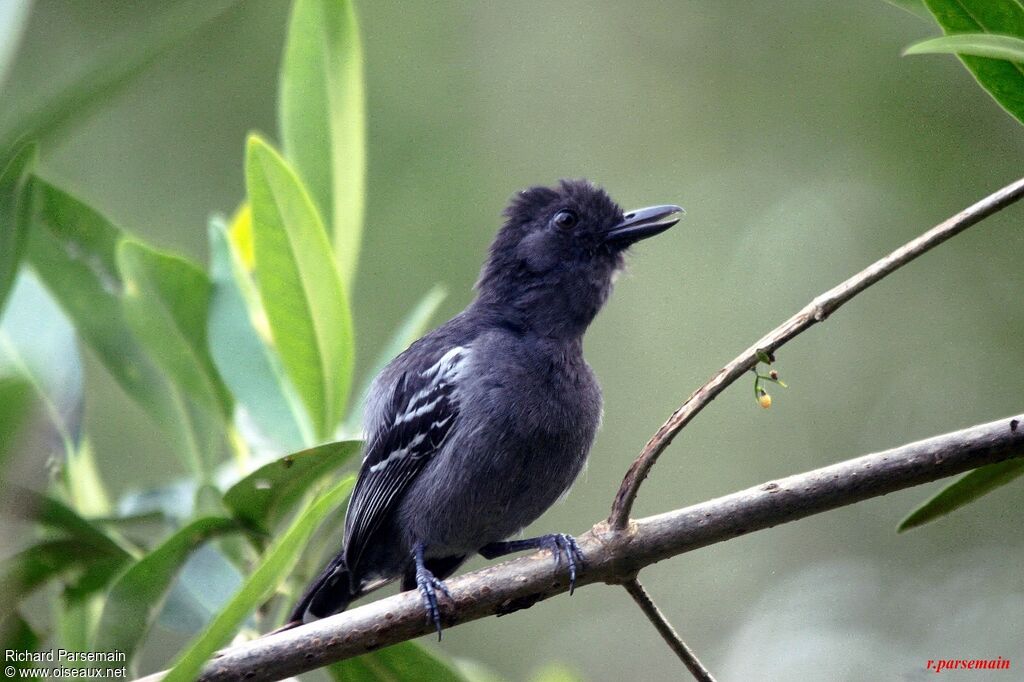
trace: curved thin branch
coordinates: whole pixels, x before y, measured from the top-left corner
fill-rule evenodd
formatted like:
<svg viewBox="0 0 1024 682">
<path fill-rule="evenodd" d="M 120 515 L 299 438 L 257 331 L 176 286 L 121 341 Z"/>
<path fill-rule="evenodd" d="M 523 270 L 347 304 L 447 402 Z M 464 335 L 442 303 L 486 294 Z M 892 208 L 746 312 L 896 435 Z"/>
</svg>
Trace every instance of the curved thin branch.
<svg viewBox="0 0 1024 682">
<path fill-rule="evenodd" d="M 759 355 L 772 353 L 794 337 L 821 321 L 862 291 L 941 243 L 1024 197 L 1024 178 L 1010 184 L 946 220 L 835 287 L 817 297 L 795 315 L 767 334 L 720 370 L 684 402 L 657 431 L 644 447 L 626 474 L 617 493 L 607 523 L 614 529 L 625 529 L 640 486 L 661 454 L 685 425 L 726 388 L 746 372 L 757 365 Z"/>
<path fill-rule="evenodd" d="M 705 666 L 699 660 L 696 655 L 679 635 L 636 578 L 623 582 L 623 586 L 658 631 L 664 640 L 683 663 L 697 682 L 717 682 Z"/>
<path fill-rule="evenodd" d="M 704 546 L 1007 459 L 1024 456 L 1024 415 L 1018 415 L 770 482 L 700 504 L 631 522 L 625 530 L 615 530 L 602 522 L 577 539 L 586 559 L 586 569 L 577 581 L 577 587 L 600 582 L 618 584 L 633 580 L 640 569 L 655 562 Z M 273 681 L 433 632 L 433 626 L 425 619 L 420 597 L 413 591 L 382 599 L 329 618 L 228 649 L 206 666 L 199 680 L 207 682 L 232 680 Z M 542 551 L 447 580 L 453 601 L 442 601 L 443 621 L 448 628 L 491 615 L 506 615 L 568 590 L 567 577 L 548 552 Z M 144 679 L 159 680 L 162 672 Z"/>
</svg>

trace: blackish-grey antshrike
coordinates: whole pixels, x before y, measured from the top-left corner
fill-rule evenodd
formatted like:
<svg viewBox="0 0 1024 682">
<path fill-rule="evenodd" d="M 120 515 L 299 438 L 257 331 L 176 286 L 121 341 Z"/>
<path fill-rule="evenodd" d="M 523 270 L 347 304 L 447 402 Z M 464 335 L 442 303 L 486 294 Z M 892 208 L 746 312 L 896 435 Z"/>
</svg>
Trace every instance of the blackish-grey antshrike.
<svg viewBox="0 0 1024 682">
<path fill-rule="evenodd" d="M 365 401 L 366 450 L 346 515 L 344 546 L 308 588 L 293 610 L 289 626 L 342 612 L 352 600 L 399 577 L 404 591 L 418 587 L 429 619 L 442 632 L 437 592 L 447 593 L 443 583 L 473 552 L 491 558 L 526 549 L 549 548 L 567 569 L 571 592 L 584 559 L 571 535 L 553 534 L 531 539 L 510 540 L 565 494 L 583 467 L 601 418 L 602 400 L 599 386 L 582 353 L 582 336 L 610 294 L 614 273 L 622 267 L 624 250 L 638 240 L 658 234 L 678 222 L 683 210 L 677 206 L 656 206 L 624 214 L 604 191 L 585 181 L 562 181 L 556 188 L 536 187 L 518 193 L 504 213 L 507 220 L 496 236 L 476 287 L 478 297 L 462 312 L 413 344 L 378 374 Z"/>
</svg>

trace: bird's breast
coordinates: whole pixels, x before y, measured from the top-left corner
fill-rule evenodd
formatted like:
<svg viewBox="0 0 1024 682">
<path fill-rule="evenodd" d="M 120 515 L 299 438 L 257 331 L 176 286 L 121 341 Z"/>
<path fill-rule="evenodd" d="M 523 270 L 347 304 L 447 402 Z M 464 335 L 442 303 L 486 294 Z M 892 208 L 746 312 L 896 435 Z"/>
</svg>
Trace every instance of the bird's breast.
<svg viewBox="0 0 1024 682">
<path fill-rule="evenodd" d="M 507 348 L 499 360 L 474 353 L 475 380 L 460 389 L 460 420 L 439 454 L 415 484 L 403 506 L 409 523 L 438 534 L 434 542 L 451 548 L 475 551 L 479 546 L 517 534 L 563 496 L 583 468 L 600 421 L 601 397 L 596 378 L 578 353 L 561 358 L 543 350 L 521 348 L 511 354 Z M 419 525 L 415 518 L 430 518 Z"/>
</svg>

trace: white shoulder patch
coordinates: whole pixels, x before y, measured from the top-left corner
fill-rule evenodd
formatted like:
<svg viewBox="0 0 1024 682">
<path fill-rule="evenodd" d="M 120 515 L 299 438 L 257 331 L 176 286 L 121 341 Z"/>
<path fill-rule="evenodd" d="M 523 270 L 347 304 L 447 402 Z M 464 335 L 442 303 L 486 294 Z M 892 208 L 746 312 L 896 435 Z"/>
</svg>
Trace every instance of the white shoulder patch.
<svg viewBox="0 0 1024 682">
<path fill-rule="evenodd" d="M 387 457 L 370 467 L 370 471 L 376 473 L 390 464 L 400 461 L 411 455 L 416 456 L 428 434 L 437 433 L 445 428 L 453 417 L 450 403 L 457 400 L 458 378 L 466 366 L 471 354 L 469 347 L 456 346 L 445 353 L 433 364 L 421 372 L 415 384 L 421 386 L 408 400 L 400 411 L 394 415 L 394 420 L 383 428 L 391 429 L 415 422 L 420 431 L 408 442 L 389 453 Z M 368 450 L 363 460 L 370 454 Z"/>
<path fill-rule="evenodd" d="M 451 381 L 455 379 L 460 371 L 465 365 L 470 355 L 470 347 L 456 346 L 448 351 L 433 365 L 421 373 L 424 378 L 439 381 Z"/>
</svg>

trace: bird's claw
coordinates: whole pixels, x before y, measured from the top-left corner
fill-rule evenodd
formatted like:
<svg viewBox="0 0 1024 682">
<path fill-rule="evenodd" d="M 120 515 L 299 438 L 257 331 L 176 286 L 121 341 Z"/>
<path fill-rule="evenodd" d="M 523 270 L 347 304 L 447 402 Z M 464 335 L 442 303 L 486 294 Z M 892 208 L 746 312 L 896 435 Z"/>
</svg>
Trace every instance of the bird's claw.
<svg viewBox="0 0 1024 682">
<path fill-rule="evenodd" d="M 442 580 L 437 579 L 426 567 L 417 567 L 416 576 L 416 582 L 426 614 L 427 620 L 435 626 L 440 642 L 442 635 L 442 627 L 440 610 L 437 598 L 438 590 L 450 600 L 452 599 L 450 592 Z"/>
<path fill-rule="evenodd" d="M 556 533 L 545 537 L 545 546 L 551 550 L 555 557 L 557 564 L 561 566 L 564 558 L 569 571 L 569 594 L 573 595 L 578 571 L 584 569 L 584 556 L 573 536 L 563 533 Z"/>
</svg>

